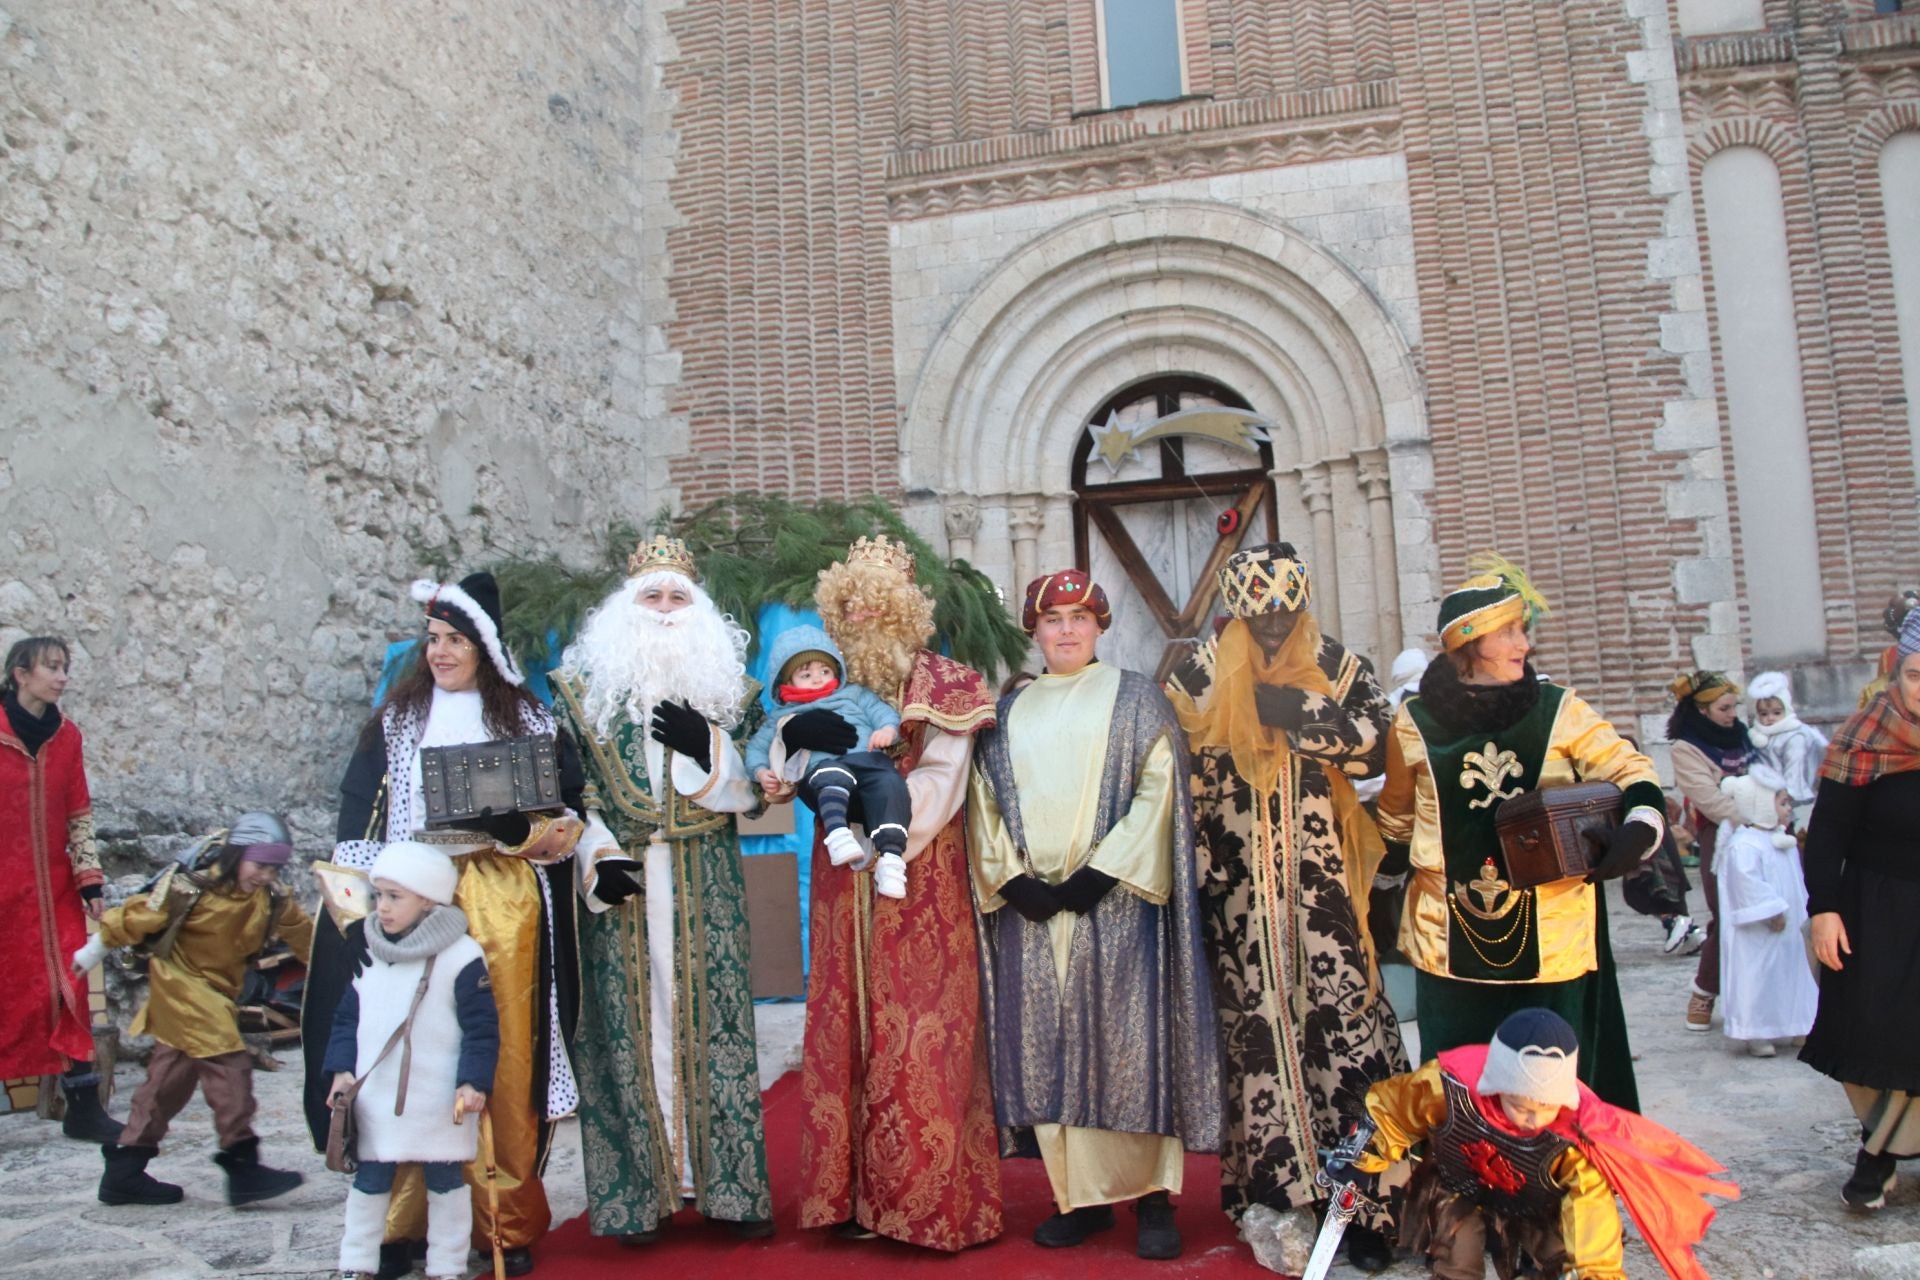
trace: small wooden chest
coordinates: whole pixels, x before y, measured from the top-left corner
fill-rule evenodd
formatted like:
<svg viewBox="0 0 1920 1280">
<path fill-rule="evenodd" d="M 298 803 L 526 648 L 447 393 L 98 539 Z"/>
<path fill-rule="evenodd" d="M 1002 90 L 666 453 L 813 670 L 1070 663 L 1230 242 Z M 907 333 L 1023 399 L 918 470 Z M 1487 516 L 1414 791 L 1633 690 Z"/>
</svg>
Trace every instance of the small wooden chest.
<svg viewBox="0 0 1920 1280">
<path fill-rule="evenodd" d="M 1594 781 L 1541 789 L 1503 802 L 1494 816 L 1496 829 L 1512 888 L 1527 888 L 1589 873 L 1598 851 L 1586 835 L 1591 831 L 1607 839 L 1619 820 L 1623 791 L 1611 782 Z"/>
<path fill-rule="evenodd" d="M 420 751 L 427 827 L 434 830 L 459 826 L 475 818 L 556 809 L 562 806 L 553 737 L 531 735 L 484 743 L 427 748 Z"/>
</svg>

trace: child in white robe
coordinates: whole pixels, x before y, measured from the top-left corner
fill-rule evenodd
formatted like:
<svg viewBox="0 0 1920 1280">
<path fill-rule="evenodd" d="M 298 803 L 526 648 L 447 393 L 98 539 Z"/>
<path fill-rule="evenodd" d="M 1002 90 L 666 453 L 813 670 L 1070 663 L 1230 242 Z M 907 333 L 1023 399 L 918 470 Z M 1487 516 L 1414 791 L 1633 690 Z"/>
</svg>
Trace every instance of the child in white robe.
<svg viewBox="0 0 1920 1280">
<path fill-rule="evenodd" d="M 1738 819 L 1722 823 L 1715 853 L 1715 871 L 1718 883 L 1724 1035 L 1745 1043 L 1755 1057 L 1775 1057 L 1774 1041 L 1803 1038 L 1813 1025 L 1819 991 L 1809 965 L 1802 936 L 1807 897 L 1796 840 L 1784 829 L 1792 817 L 1792 799 L 1776 774 L 1763 768 L 1751 774 L 1723 779 L 1721 790 L 1737 804 Z"/>
</svg>

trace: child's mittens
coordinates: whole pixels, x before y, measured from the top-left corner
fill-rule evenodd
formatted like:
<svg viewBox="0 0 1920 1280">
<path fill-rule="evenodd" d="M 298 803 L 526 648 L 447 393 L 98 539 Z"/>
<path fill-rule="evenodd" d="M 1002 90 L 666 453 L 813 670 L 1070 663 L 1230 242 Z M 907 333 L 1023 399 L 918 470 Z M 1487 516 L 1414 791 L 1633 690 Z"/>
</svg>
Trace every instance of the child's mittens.
<svg viewBox="0 0 1920 1280">
<path fill-rule="evenodd" d="M 1769 932 L 1774 933 L 1783 932 L 1787 926 L 1787 918 L 1784 912 L 1766 919 L 1764 922 Z"/>
<path fill-rule="evenodd" d="M 886 853 L 879 858 L 874 869 L 874 891 L 882 896 L 898 900 L 906 897 L 906 863 L 898 854 Z"/>
<path fill-rule="evenodd" d="M 76 977 L 85 975 L 100 964 L 105 958 L 109 949 L 101 935 L 95 933 L 87 943 L 73 952 L 70 963 L 71 971 Z"/>
<path fill-rule="evenodd" d="M 898 738 L 897 730 L 891 726 L 886 726 L 875 731 L 869 738 L 868 745 L 869 750 L 884 750 L 892 746 Z"/>
</svg>

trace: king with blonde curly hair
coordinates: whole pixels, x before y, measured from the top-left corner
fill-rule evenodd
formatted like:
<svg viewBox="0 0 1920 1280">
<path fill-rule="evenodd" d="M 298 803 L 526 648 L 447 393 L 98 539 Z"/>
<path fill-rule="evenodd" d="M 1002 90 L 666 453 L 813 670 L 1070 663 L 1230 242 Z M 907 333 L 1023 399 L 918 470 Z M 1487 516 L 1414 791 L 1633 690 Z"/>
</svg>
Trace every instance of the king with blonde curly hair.
<svg viewBox="0 0 1920 1280">
<path fill-rule="evenodd" d="M 803 1066 L 801 1227 L 831 1227 L 844 1238 L 884 1237 L 949 1252 L 994 1239 L 1003 1229 L 997 1148 L 980 1015 L 977 957 L 962 810 L 975 735 L 994 721 L 994 697 L 981 674 L 932 651 L 934 601 L 916 583 L 911 549 L 882 536 L 855 541 L 844 560 L 821 573 L 815 597 L 827 635 L 845 657 L 845 675 L 889 702 L 901 721 L 891 755 L 911 797 L 911 815 L 903 857 L 913 869 L 900 899 L 876 894 L 871 873 L 833 866 L 823 839 L 816 839 L 811 884 L 811 970 Z"/>
</svg>

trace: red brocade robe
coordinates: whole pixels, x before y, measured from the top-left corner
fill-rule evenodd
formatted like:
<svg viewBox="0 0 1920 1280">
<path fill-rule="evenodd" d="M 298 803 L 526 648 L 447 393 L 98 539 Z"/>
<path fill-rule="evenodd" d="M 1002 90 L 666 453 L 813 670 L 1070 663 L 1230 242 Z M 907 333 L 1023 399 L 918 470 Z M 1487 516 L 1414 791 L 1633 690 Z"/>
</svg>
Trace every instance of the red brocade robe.
<svg viewBox="0 0 1920 1280">
<path fill-rule="evenodd" d="M 80 888 L 103 880 L 92 845 L 90 798 L 83 765 L 81 732 L 66 720 L 31 758 L 0 713 L 0 914 L 8 923 L 0 949 L 7 980 L 0 984 L 0 1079 L 59 1074 L 70 1061 L 91 1062 L 93 1053 L 87 986 L 69 975 L 69 957 L 88 941 Z"/>
<path fill-rule="evenodd" d="M 851 1219 L 884 1237 L 951 1252 L 993 1239 L 1003 1230 L 997 1142 L 979 1000 L 978 956 L 963 819 L 966 759 L 961 757 L 951 817 L 916 854 L 910 841 L 906 898 L 898 900 L 874 895 L 872 875 L 831 865 L 817 827 L 812 867 L 811 964 L 803 1056 L 800 1227 L 826 1227 Z M 994 697 L 978 672 L 924 650 L 918 654 L 902 694 L 902 744 L 897 767 L 909 778 L 931 746 L 947 756 L 942 768 L 952 767 L 956 743 L 993 724 Z M 922 834 L 921 791 L 915 787 L 914 841 Z"/>
</svg>

